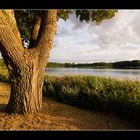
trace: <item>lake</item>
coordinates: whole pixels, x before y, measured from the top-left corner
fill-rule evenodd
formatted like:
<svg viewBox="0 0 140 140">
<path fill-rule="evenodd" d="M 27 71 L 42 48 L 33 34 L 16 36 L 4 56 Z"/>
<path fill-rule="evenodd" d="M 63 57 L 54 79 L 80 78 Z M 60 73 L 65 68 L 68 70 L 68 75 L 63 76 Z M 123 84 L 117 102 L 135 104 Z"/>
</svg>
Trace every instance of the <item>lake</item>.
<svg viewBox="0 0 140 140">
<path fill-rule="evenodd" d="M 122 79 L 129 79 L 140 80 L 140 69 L 98 69 L 76 68 L 46 68 L 46 72 L 51 75 L 55 75 L 59 76 L 66 75 L 84 75 L 97 76 L 101 76 L 110 77 Z"/>
</svg>

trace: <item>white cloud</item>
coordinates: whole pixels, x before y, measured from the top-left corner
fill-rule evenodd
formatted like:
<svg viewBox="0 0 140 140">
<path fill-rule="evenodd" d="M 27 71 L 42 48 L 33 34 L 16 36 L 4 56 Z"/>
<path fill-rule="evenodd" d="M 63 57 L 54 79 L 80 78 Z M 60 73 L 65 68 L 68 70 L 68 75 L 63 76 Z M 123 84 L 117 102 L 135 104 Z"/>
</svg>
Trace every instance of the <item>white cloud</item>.
<svg viewBox="0 0 140 140">
<path fill-rule="evenodd" d="M 59 27 L 55 40 L 55 46 L 52 51 L 50 57 L 49 61 L 62 62 L 85 62 L 108 61 L 116 61 L 127 60 L 140 59 L 140 25 L 140 10 L 120 10 L 117 14 L 116 16 L 109 20 L 105 20 L 101 25 L 97 26 L 96 27 L 95 23 L 91 23 L 87 24 L 86 22 L 82 23 L 79 22 L 75 17 L 75 15 L 71 15 L 69 20 L 65 22 L 61 20 L 59 22 Z"/>
</svg>

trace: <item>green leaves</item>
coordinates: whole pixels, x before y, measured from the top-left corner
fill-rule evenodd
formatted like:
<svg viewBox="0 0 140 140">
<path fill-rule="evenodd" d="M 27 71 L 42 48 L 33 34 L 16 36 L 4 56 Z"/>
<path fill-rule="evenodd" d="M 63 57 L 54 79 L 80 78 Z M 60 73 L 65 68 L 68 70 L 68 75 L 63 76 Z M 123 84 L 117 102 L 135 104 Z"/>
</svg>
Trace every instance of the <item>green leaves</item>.
<svg viewBox="0 0 140 140">
<path fill-rule="evenodd" d="M 15 10 L 14 13 L 15 11 L 15 16 L 17 23 L 18 28 L 21 34 L 21 36 L 23 40 L 23 41 L 28 42 L 31 36 L 31 32 L 33 27 L 33 22 L 37 17 L 38 15 L 39 17 L 39 12 L 40 14 L 39 10 Z"/>
<path fill-rule="evenodd" d="M 65 22 L 68 18 L 69 20 L 69 15 L 73 13 L 73 11 L 71 10 L 58 10 L 57 14 L 57 16 L 58 14 L 57 19 L 61 19 L 60 18 L 64 20 Z"/>
<path fill-rule="evenodd" d="M 113 17 L 114 17 L 117 11 L 118 10 L 76 10 L 76 12 L 75 13 L 77 18 L 79 18 L 79 19 L 82 23 L 85 19 L 86 22 L 90 22 L 91 20 L 91 22 L 95 21 L 98 26 L 101 22 L 102 23 L 103 20 L 112 18 Z"/>
<path fill-rule="evenodd" d="M 76 16 L 82 23 L 85 20 L 87 23 L 95 21 L 98 26 L 103 20 L 112 18 L 112 17 L 116 15 L 114 14 L 118 11 L 116 10 L 58 10 L 57 15 L 57 19 L 63 19 L 65 22 L 68 18 L 69 20 L 69 15 L 73 13 L 77 15 Z M 19 30 L 21 34 L 21 36 L 23 40 L 23 42 L 29 42 L 31 35 L 32 30 L 34 23 L 34 22 L 38 16 L 41 16 L 41 10 L 15 10 L 15 16 Z"/>
</svg>

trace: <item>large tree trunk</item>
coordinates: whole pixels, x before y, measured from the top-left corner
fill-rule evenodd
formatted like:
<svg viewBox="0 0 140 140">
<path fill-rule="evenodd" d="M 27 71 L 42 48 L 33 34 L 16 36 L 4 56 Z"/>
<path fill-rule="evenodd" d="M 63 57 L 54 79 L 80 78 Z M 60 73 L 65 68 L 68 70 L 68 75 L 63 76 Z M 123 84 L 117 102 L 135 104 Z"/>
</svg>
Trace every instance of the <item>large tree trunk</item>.
<svg viewBox="0 0 140 140">
<path fill-rule="evenodd" d="M 33 64 L 22 66 L 15 72 L 14 71 L 10 72 L 11 86 L 11 93 L 9 102 L 6 108 L 7 112 L 11 113 L 26 114 L 36 113 L 41 111 L 42 105 L 42 88 L 44 79 L 43 76 L 43 70 L 39 69 L 38 70 L 35 62 L 33 62 Z"/>
<path fill-rule="evenodd" d="M 8 104 L 6 108 L 7 111 L 11 113 L 22 114 L 28 114 L 37 113 L 41 111 L 42 105 L 42 89 L 44 78 L 44 72 L 46 64 L 47 64 L 50 52 L 52 46 L 56 28 L 56 22 L 57 10 L 54 10 L 42 11 L 41 21 L 39 22 L 41 26 L 34 26 L 34 30 L 32 36 L 35 42 L 29 45 L 33 45 L 35 46 L 31 46 L 27 49 L 23 47 L 20 39 L 20 35 L 18 29 L 17 29 L 13 11 L 6 11 L 0 10 L 0 50 L 4 59 L 4 61 L 9 71 L 11 82 L 11 88 L 10 99 Z"/>
</svg>

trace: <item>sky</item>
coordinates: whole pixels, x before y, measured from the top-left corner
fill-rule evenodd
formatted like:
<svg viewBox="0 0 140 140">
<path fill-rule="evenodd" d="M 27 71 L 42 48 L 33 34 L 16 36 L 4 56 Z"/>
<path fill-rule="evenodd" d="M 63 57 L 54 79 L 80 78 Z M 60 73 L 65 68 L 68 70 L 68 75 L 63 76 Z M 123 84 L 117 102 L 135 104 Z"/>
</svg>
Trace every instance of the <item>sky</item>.
<svg viewBox="0 0 140 140">
<path fill-rule="evenodd" d="M 50 55 L 49 62 L 68 63 L 83 63 L 106 62 L 112 62 L 130 60 L 140 60 L 140 10 L 119 10 L 119 11 L 116 15 L 116 16 L 111 19 L 108 20 L 104 20 L 101 25 L 96 26 L 95 22 L 86 23 L 86 22 L 81 23 L 75 16 L 74 14 L 70 16 L 68 20 L 67 21 L 63 21 L 62 19 L 58 21 L 58 26 L 57 33 L 54 40 L 54 46 L 52 50 Z"/>
</svg>

